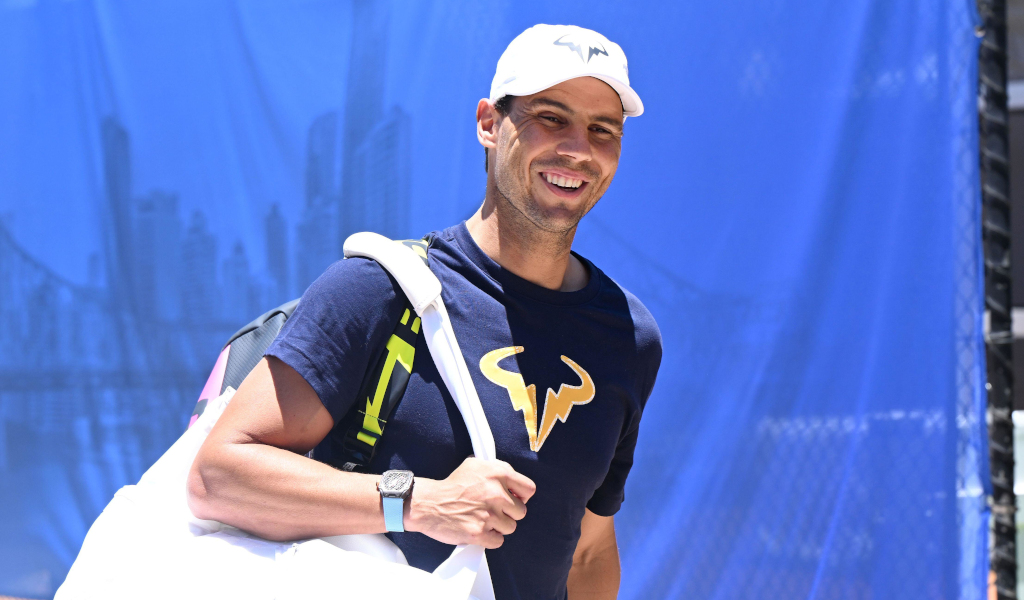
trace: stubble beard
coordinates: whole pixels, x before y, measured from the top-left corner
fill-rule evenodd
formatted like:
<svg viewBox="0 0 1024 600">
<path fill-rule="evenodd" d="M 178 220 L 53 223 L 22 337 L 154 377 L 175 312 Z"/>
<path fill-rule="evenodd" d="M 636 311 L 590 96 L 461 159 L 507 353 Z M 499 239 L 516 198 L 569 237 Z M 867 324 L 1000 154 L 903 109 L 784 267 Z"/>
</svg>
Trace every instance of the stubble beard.
<svg viewBox="0 0 1024 600">
<path fill-rule="evenodd" d="M 546 214 L 530 191 L 529 173 L 525 182 L 518 176 L 503 176 L 505 169 L 496 169 L 495 186 L 499 200 L 496 207 L 503 223 L 519 239 L 534 247 L 545 246 L 553 253 L 566 253 L 570 250 L 578 224 L 594 204 L 583 202 L 575 213 L 561 219 L 552 219 Z"/>
</svg>

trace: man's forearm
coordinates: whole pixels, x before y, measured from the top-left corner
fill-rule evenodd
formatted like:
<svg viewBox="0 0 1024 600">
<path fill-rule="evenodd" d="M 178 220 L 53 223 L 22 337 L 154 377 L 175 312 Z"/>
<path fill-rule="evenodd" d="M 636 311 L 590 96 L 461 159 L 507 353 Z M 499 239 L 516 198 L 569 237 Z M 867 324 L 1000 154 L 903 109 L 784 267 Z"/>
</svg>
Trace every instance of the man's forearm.
<svg viewBox="0 0 1024 600">
<path fill-rule="evenodd" d="M 568 579 L 568 600 L 613 600 L 617 597 L 620 581 L 620 566 L 618 552 L 615 544 L 598 551 L 574 558 Z"/>
<path fill-rule="evenodd" d="M 307 382 L 292 368 L 273 357 L 262 360 L 245 380 L 203 444 L 189 472 L 187 488 L 188 505 L 196 517 L 220 521 L 270 540 L 291 540 L 340 535 L 385 532 L 385 525 L 377 475 L 342 472 L 303 456 L 325 438 L 334 426 L 331 416 Z M 537 489 L 534 483 L 504 462 L 468 458 L 444 480 L 415 477 L 410 497 L 404 503 L 404 528 L 448 544 L 475 544 L 495 549 L 525 515 L 525 504 Z"/>
<path fill-rule="evenodd" d="M 196 517 L 221 521 L 267 539 L 280 541 L 350 534 L 380 533 L 385 531 L 383 512 L 377 485 L 380 476 L 339 471 L 295 453 L 263 443 L 213 445 L 201 451 L 190 473 L 188 489 L 189 505 Z M 454 545 L 470 543 L 494 549 L 502 544 L 503 536 L 515 530 L 514 521 L 525 517 L 525 503 L 535 491 L 532 481 L 516 473 L 507 463 L 469 458 L 445 481 L 416 477 L 411 495 L 404 504 L 404 526 L 406 531 L 423 533 L 442 542 Z"/>
<path fill-rule="evenodd" d="M 378 476 L 340 471 L 287 450 L 259 443 L 235 443 L 204 447 L 190 473 L 188 485 L 189 506 L 198 518 L 217 520 L 271 540 L 293 540 L 333 535 L 383 532 L 385 528 L 379 493 L 376 488 Z"/>
</svg>

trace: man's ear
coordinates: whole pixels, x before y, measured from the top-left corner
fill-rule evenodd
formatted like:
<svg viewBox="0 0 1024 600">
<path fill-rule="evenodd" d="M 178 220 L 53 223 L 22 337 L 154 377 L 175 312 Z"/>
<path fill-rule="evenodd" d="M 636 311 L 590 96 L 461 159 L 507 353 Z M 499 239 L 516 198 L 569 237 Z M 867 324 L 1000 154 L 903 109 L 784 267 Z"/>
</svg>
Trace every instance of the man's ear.
<svg viewBox="0 0 1024 600">
<path fill-rule="evenodd" d="M 493 103 L 487 99 L 481 99 L 478 103 L 476 115 L 477 121 L 477 132 L 478 140 L 485 149 L 496 147 L 498 120 L 498 114 L 494 107 Z"/>
</svg>

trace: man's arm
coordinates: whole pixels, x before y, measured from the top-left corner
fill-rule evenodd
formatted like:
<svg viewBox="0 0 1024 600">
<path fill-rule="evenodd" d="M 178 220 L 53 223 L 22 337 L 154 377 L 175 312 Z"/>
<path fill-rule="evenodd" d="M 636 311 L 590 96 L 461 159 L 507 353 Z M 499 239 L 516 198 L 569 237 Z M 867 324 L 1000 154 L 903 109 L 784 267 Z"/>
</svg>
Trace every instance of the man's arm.
<svg viewBox="0 0 1024 600">
<path fill-rule="evenodd" d="M 249 374 L 203 444 L 190 471 L 187 489 L 189 506 L 196 517 L 224 522 L 268 539 L 289 540 L 345 534 L 385 532 L 380 495 L 375 486 L 380 476 L 340 471 L 302 456 L 329 434 L 334 425 L 332 417 L 303 377 L 281 360 L 265 357 Z M 418 531 L 448 544 L 473 543 L 496 549 L 526 513 L 525 504 L 536 490 L 533 482 L 501 461 L 490 462 L 469 458 L 444 481 L 416 477 L 411 499 L 406 502 L 405 524 L 407 531 Z"/>
<path fill-rule="evenodd" d="M 620 567 L 613 516 L 604 517 L 596 514 L 587 509 L 581 523 L 581 534 L 573 558 L 573 562 L 568 579 L 568 600 L 613 600 L 617 597 L 620 581 Z"/>
</svg>

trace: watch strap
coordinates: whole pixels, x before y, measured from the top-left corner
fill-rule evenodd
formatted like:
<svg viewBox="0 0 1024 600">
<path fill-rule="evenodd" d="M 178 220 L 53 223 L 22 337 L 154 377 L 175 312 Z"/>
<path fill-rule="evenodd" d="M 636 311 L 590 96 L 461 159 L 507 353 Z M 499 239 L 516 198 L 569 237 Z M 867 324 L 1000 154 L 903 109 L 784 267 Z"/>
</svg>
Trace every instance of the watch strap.
<svg viewBox="0 0 1024 600">
<path fill-rule="evenodd" d="M 382 497 L 383 508 L 386 530 L 389 532 L 404 532 L 404 499 L 395 497 Z"/>
</svg>

